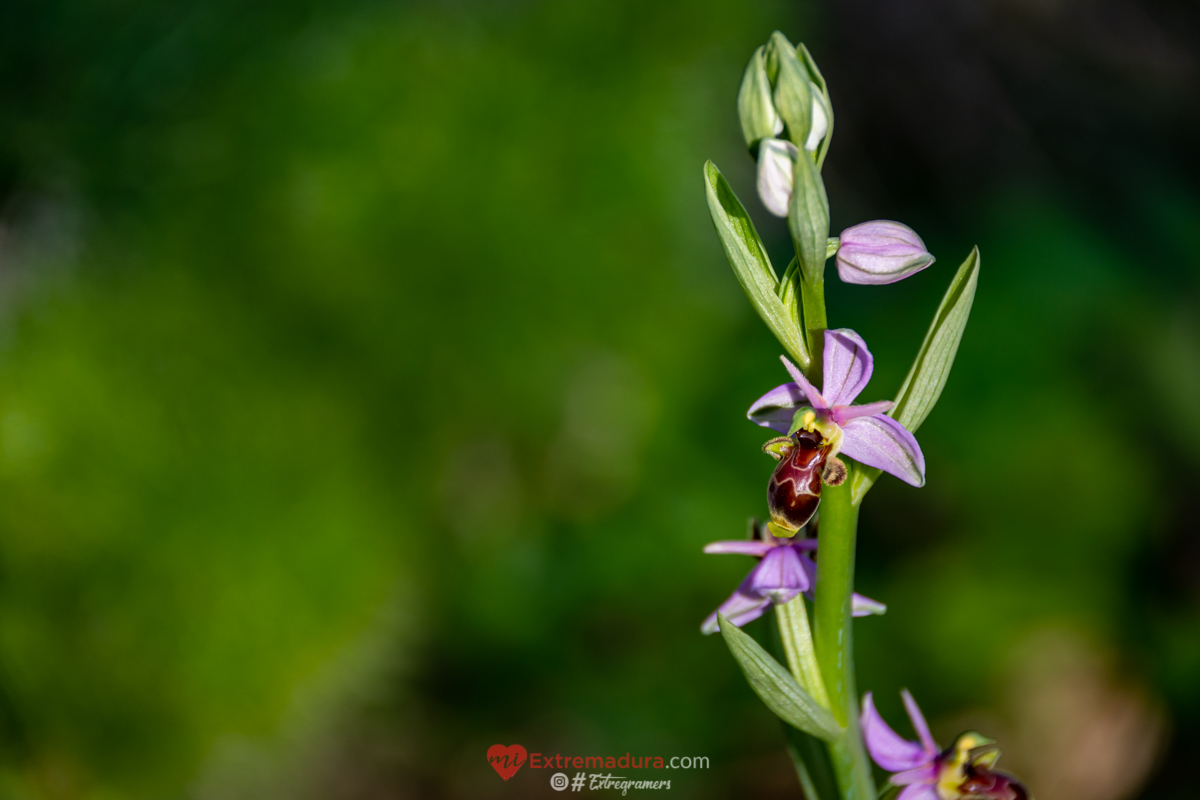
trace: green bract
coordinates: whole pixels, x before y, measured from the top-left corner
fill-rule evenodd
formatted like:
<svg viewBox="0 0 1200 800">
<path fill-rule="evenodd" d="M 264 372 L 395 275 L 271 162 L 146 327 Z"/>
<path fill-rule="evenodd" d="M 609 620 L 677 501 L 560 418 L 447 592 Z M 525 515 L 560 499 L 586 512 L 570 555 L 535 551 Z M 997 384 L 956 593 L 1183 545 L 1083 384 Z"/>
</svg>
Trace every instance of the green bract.
<svg viewBox="0 0 1200 800">
<path fill-rule="evenodd" d="M 782 130 L 782 121 L 773 104 L 772 89 L 765 65 L 765 46 L 760 46 L 754 53 L 746 67 L 737 98 L 738 111 L 744 137 L 752 155 L 756 154 L 758 144 L 762 139 L 776 136 Z"/>
<path fill-rule="evenodd" d="M 980 260 L 979 249 L 975 247 L 957 271 L 940 303 L 916 357 L 895 399 L 895 405 L 889 414 L 911 432 L 915 432 L 927 417 L 939 398 L 945 386 L 967 323 L 976 290 Z M 858 503 L 880 474 L 879 469 L 867 468 L 856 474 L 853 489 L 853 502 Z"/>
<path fill-rule="evenodd" d="M 802 156 L 796 160 L 794 171 L 794 188 L 788 215 L 788 224 L 804 279 L 813 285 L 822 281 L 828 252 L 829 212 L 828 202 L 822 178 L 815 164 L 808 158 Z"/>
<path fill-rule="evenodd" d="M 922 424 L 942 393 L 959 346 L 975 296 L 980 259 L 979 250 L 976 246 L 959 268 L 941 302 L 916 358 L 895 399 L 895 406 L 890 415 L 912 432 Z"/>
<path fill-rule="evenodd" d="M 844 731 L 829 710 L 823 707 L 797 682 L 795 678 L 752 638 L 732 624 L 722 614 L 719 618 L 720 629 L 726 643 L 752 688 L 772 712 L 789 725 L 826 741 L 835 741 Z"/>
<path fill-rule="evenodd" d="M 795 361 L 806 369 L 811 360 L 798 321 L 778 294 L 779 282 L 756 230 L 746 211 L 716 166 L 709 160 L 704 169 L 707 199 L 713 222 L 734 272 L 756 311 Z"/>
<path fill-rule="evenodd" d="M 796 50 L 779 31 L 772 34 L 768 45 L 770 49 L 775 73 L 773 98 L 775 107 L 786 126 L 789 138 L 800 150 L 804 149 L 812 121 L 812 89 L 808 70 L 797 57 Z"/>
<path fill-rule="evenodd" d="M 793 258 L 778 285 L 776 292 L 798 329 L 802 328 L 802 323 L 800 307 L 800 299 L 797 286 L 797 276 L 799 269 L 799 263 L 797 259 Z"/>
</svg>

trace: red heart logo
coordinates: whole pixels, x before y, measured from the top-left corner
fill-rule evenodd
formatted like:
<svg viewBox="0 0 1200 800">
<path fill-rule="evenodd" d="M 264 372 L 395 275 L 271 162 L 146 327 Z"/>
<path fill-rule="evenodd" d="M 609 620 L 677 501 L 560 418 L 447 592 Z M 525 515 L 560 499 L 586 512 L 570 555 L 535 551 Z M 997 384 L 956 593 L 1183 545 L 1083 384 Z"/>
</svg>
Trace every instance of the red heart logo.
<svg viewBox="0 0 1200 800">
<path fill-rule="evenodd" d="M 487 760 L 505 782 L 509 780 L 520 768 L 525 763 L 527 752 L 525 748 L 518 744 L 507 746 L 496 744 L 487 749 Z"/>
</svg>

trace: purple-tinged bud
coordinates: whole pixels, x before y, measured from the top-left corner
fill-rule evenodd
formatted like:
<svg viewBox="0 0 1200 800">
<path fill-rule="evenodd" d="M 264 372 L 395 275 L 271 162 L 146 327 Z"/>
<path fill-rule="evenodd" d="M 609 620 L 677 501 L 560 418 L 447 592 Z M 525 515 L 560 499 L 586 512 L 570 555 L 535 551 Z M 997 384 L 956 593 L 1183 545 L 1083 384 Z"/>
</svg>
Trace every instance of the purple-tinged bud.
<svg viewBox="0 0 1200 800">
<path fill-rule="evenodd" d="M 900 223 L 886 220 L 877 220 L 853 226 L 842 232 L 836 260 L 839 276 L 844 283 L 875 285 L 889 284 L 904 279 L 929 266 L 935 259 L 926 249 L 924 243 L 914 230 Z"/>
</svg>

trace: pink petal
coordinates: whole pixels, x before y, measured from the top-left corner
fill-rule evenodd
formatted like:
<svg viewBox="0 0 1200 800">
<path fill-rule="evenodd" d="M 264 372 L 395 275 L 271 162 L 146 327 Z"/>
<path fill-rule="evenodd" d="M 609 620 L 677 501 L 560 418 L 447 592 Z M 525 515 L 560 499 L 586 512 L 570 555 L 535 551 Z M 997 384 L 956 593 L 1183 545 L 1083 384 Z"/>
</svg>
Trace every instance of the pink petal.
<svg viewBox="0 0 1200 800">
<path fill-rule="evenodd" d="M 936 783 L 939 773 L 939 765 L 934 761 L 924 766 L 896 773 L 889 778 L 889 783 L 896 786 L 902 786 L 915 783 L 931 784 Z"/>
<path fill-rule="evenodd" d="M 703 552 L 707 554 L 741 554 L 762 557 L 777 545 L 759 540 L 727 540 L 710 543 L 704 546 Z"/>
<path fill-rule="evenodd" d="M 909 785 L 897 796 L 896 800 L 941 800 L 940 796 L 933 784 L 926 784 L 914 783 Z"/>
<path fill-rule="evenodd" d="M 702 624 L 701 631 L 707 635 L 719 631 L 718 613 L 723 615 L 733 624 L 739 627 L 759 617 L 770 603 L 768 598 L 751 594 L 746 591 L 748 582 L 744 582 L 720 607 L 706 618 Z"/>
<path fill-rule="evenodd" d="M 857 593 L 852 593 L 852 616 L 857 617 L 861 617 L 871 615 L 881 615 L 887 612 L 887 606 L 884 604 L 866 597 Z"/>
<path fill-rule="evenodd" d="M 826 330 L 823 366 L 823 392 L 830 406 L 849 406 L 869 382 L 873 369 L 873 359 L 863 339 L 853 331 L 848 329 Z"/>
<path fill-rule="evenodd" d="M 749 588 L 753 594 L 770 597 L 773 602 L 781 604 L 789 601 L 798 594 L 810 588 L 809 578 L 802 566 L 800 554 L 793 547 L 778 547 L 771 550 L 749 575 Z"/>
<path fill-rule="evenodd" d="M 747 412 L 747 417 L 756 424 L 770 428 L 786 435 L 790 427 L 796 409 L 809 404 L 806 394 L 797 383 L 791 382 L 776 387 L 755 401 Z"/>
<path fill-rule="evenodd" d="M 870 755 L 879 766 L 890 772 L 901 772 L 930 764 L 933 759 L 918 743 L 905 740 L 893 731 L 878 713 L 874 705 L 872 693 L 868 692 L 864 698 L 861 725 L 865 744 Z"/>
<path fill-rule="evenodd" d="M 926 752 L 936 755 L 940 750 L 933 739 L 924 716 L 909 691 L 905 689 L 900 692 L 906 709 L 914 729 L 917 733 Z"/>
<path fill-rule="evenodd" d="M 841 452 L 861 463 L 890 473 L 912 485 L 919 487 L 925 484 L 925 461 L 919 446 L 914 437 L 898 421 L 883 415 L 851 419 L 842 427 L 844 434 Z"/>
<path fill-rule="evenodd" d="M 803 390 L 812 406 L 817 409 L 823 410 L 828 408 L 831 404 L 827 402 L 822 393 L 816 390 L 808 380 L 802 371 L 797 368 L 787 357 L 780 355 L 781 360 L 793 379 Z"/>
<path fill-rule="evenodd" d="M 852 419 L 886 413 L 894 407 L 894 403 L 890 401 L 879 401 L 868 404 L 845 406 L 833 406 L 831 415 L 836 424 L 843 425 Z"/>
</svg>

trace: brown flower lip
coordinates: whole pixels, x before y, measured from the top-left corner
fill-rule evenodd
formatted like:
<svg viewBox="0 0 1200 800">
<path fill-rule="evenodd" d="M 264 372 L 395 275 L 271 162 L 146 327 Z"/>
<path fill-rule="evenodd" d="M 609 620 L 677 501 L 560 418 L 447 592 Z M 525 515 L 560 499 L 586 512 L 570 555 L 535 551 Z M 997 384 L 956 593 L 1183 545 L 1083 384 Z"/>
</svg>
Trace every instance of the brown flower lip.
<svg viewBox="0 0 1200 800">
<path fill-rule="evenodd" d="M 769 451 L 780 459 L 768 483 L 768 507 L 773 523 L 786 530 L 797 531 L 810 521 L 818 508 L 821 490 L 821 478 L 830 449 L 818 433 L 800 430 L 787 437 L 772 440 L 767 444 L 776 446 Z"/>
</svg>

